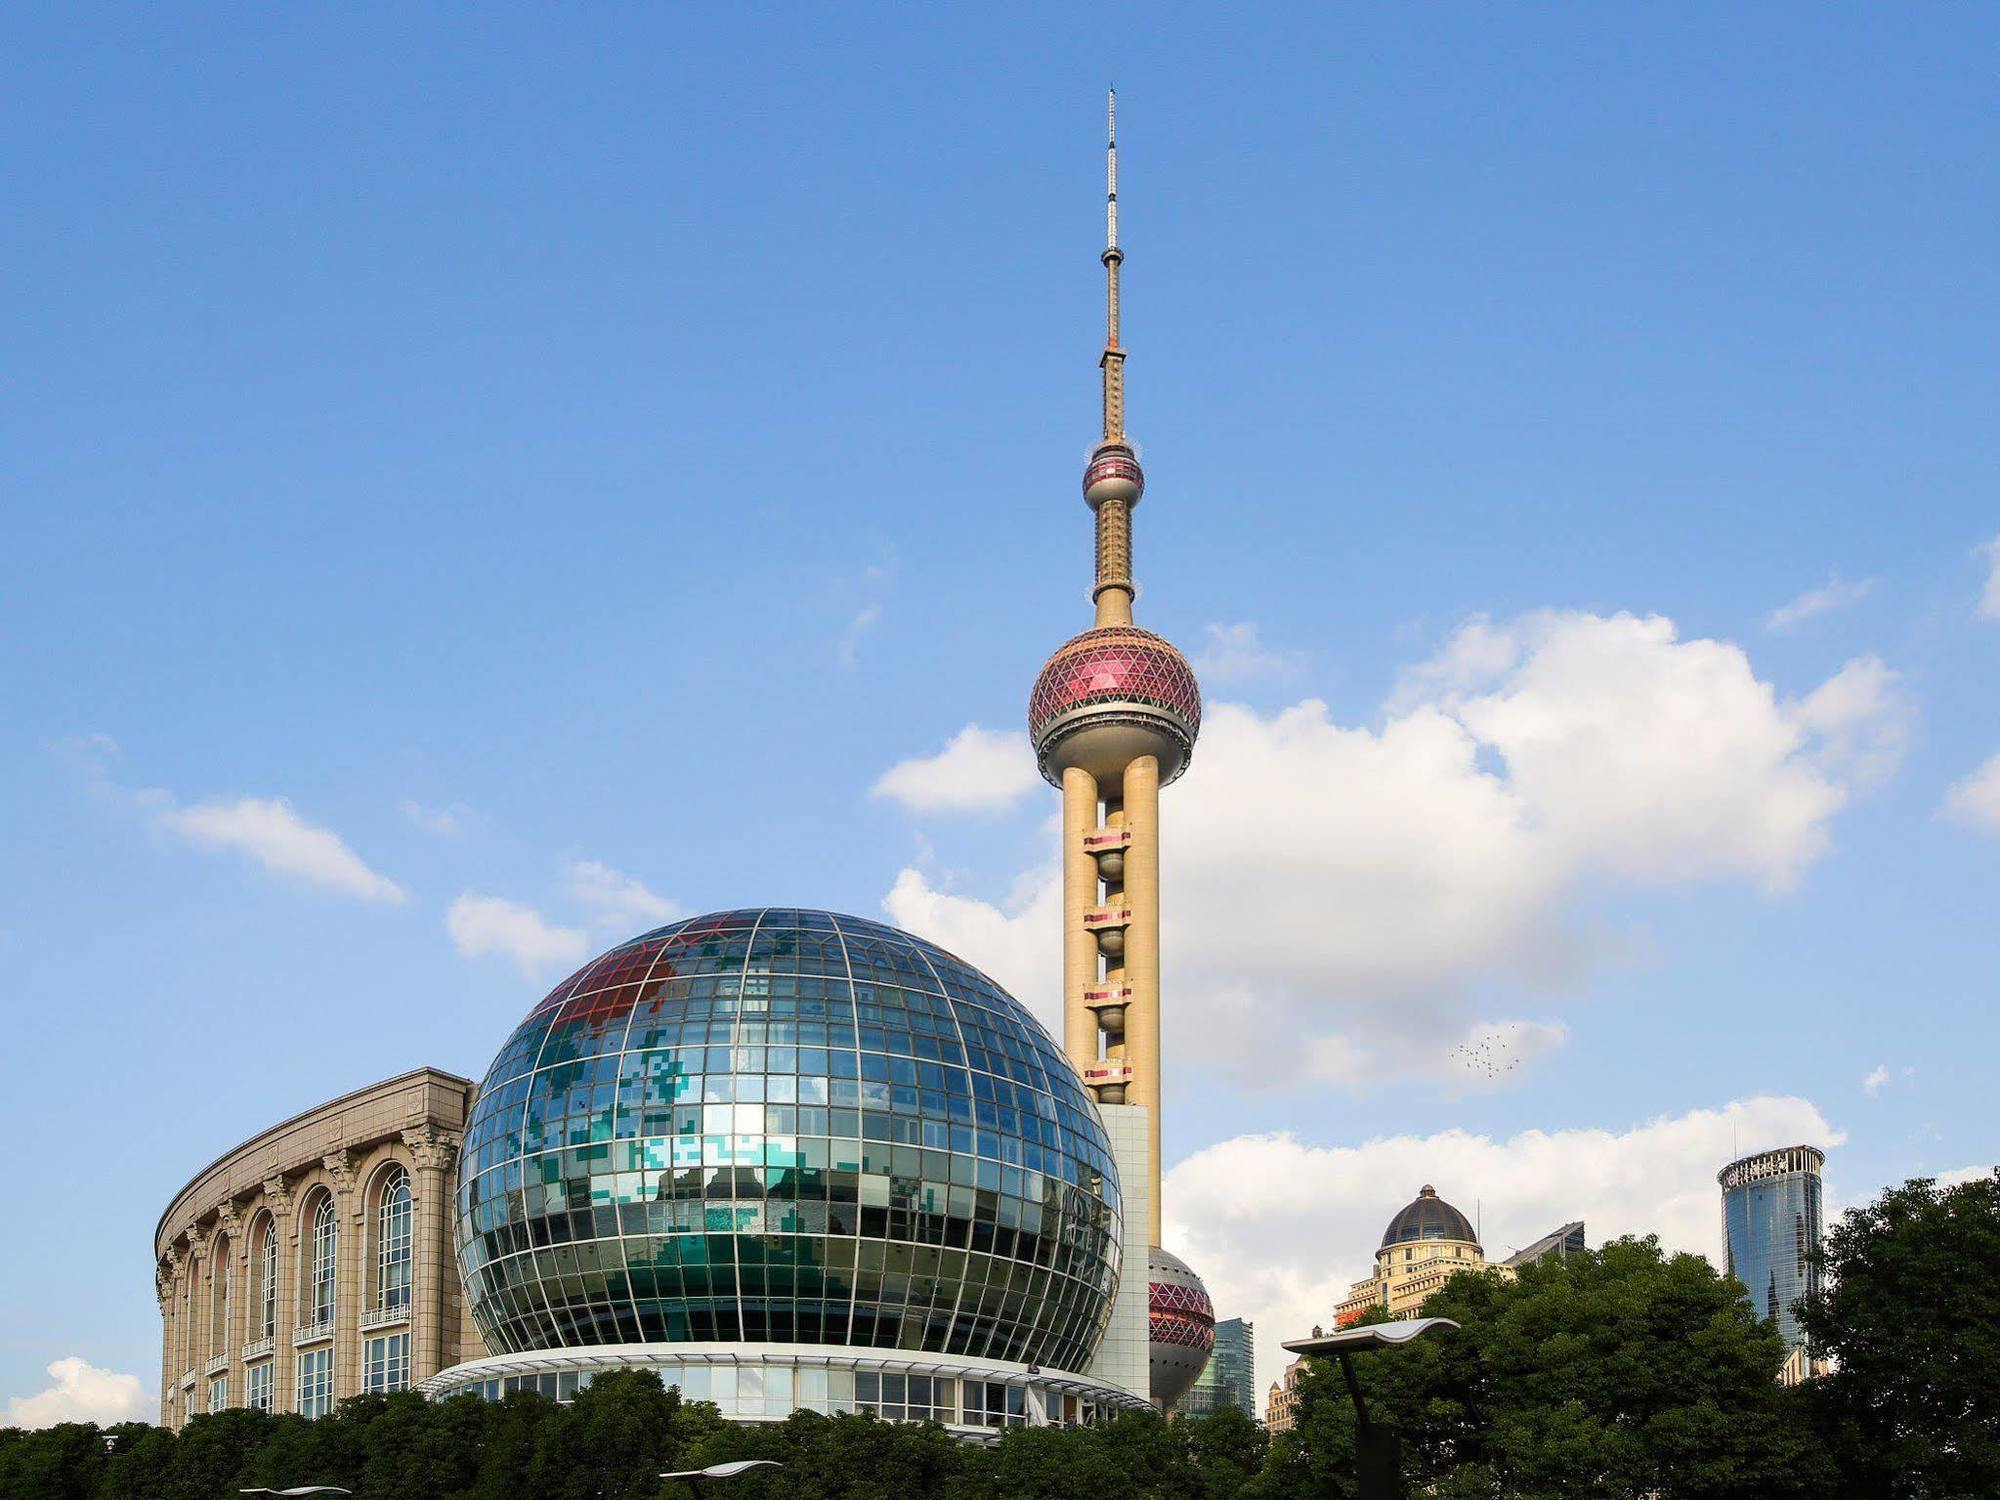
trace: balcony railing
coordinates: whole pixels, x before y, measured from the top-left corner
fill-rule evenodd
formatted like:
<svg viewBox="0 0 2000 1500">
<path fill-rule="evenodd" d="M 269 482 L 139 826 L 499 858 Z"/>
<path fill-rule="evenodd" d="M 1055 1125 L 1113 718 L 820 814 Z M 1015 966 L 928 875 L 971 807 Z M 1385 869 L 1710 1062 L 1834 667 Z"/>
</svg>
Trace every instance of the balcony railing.
<svg viewBox="0 0 2000 1500">
<path fill-rule="evenodd" d="M 294 1328 L 293 1343 L 297 1346 L 333 1337 L 334 1327 L 332 1320 L 298 1325 Z"/>
<path fill-rule="evenodd" d="M 274 1338 L 267 1336 L 243 1345 L 241 1357 L 245 1362 L 272 1354 L 274 1347 Z"/>
<path fill-rule="evenodd" d="M 208 1360 L 204 1369 L 204 1374 L 211 1377 L 226 1372 L 229 1362 L 229 1357 L 225 1353 L 215 1355 Z"/>
<path fill-rule="evenodd" d="M 360 1330 L 367 1331 L 388 1326 L 405 1324 L 409 1322 L 409 1307 L 405 1306 L 372 1309 L 363 1313 L 360 1320 Z"/>
</svg>

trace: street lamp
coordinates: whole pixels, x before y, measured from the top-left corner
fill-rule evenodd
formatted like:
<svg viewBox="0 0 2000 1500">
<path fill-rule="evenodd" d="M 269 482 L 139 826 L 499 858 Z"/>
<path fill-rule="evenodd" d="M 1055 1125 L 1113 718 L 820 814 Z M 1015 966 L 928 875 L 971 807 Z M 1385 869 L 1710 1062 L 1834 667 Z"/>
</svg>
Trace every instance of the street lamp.
<svg viewBox="0 0 2000 1500">
<path fill-rule="evenodd" d="M 1400 1445 L 1393 1428 L 1371 1424 L 1352 1365 L 1354 1352 L 1402 1347 L 1437 1327 L 1458 1329 L 1456 1321 L 1440 1316 L 1348 1328 L 1282 1344 L 1283 1349 L 1302 1356 L 1333 1354 L 1338 1359 L 1357 1417 L 1357 1492 L 1360 1500 L 1398 1500 L 1403 1494 L 1400 1466 Z"/>
<path fill-rule="evenodd" d="M 702 1481 L 732 1479 L 759 1467 L 783 1467 L 777 1461 L 752 1459 L 733 1461 L 712 1465 L 702 1469 L 662 1473 L 659 1477 L 664 1480 L 678 1480 L 686 1483 L 697 1497 L 702 1494 Z"/>
</svg>

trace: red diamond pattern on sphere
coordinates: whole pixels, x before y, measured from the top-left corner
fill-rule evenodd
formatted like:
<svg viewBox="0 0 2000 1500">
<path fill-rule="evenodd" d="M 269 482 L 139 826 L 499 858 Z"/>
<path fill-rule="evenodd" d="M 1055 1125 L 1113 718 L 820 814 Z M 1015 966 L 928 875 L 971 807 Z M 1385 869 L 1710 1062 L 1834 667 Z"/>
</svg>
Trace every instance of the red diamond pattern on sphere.
<svg viewBox="0 0 2000 1500">
<path fill-rule="evenodd" d="M 1183 1345 L 1207 1352 L 1212 1351 L 1214 1340 L 1214 1310 L 1208 1294 L 1199 1286 L 1152 1282 L 1149 1288 L 1149 1337 L 1151 1342 Z"/>
<path fill-rule="evenodd" d="M 1192 669 L 1179 651 L 1162 637 L 1134 626 L 1109 626 L 1085 631 L 1060 647 L 1044 667 L 1032 691 L 1028 713 L 1031 737 L 1038 743 L 1054 719 L 1077 708 L 1100 702 L 1135 702 L 1157 706 L 1186 721 L 1191 733 L 1198 730 L 1201 716 L 1200 691 Z"/>
</svg>

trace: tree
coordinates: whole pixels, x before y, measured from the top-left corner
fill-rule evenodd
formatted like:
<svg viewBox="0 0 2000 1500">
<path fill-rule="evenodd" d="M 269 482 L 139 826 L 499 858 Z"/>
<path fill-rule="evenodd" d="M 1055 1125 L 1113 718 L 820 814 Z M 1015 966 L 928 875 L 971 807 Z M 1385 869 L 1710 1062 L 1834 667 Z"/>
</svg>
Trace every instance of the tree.
<svg viewBox="0 0 2000 1500">
<path fill-rule="evenodd" d="M 1931 1179 L 1915 1179 L 1846 1214 L 1827 1235 L 1819 1256 L 1827 1290 L 1801 1304 L 1800 1319 L 1814 1350 L 1835 1362 L 1832 1374 L 1808 1387 L 1822 1430 L 1839 1466 L 1845 1494 L 1928 1500 L 2000 1494 L 2000 1169 L 1988 1177 L 1941 1190 Z"/>
<path fill-rule="evenodd" d="M 1567 1500 L 1575 1496 L 1656 1497 L 1660 1500 L 1771 1500 L 1814 1491 L 1827 1476 L 1806 1428 L 1804 1403 L 1776 1383 L 1784 1352 L 1775 1331 L 1755 1320 L 1738 1287 L 1698 1256 L 1663 1256 L 1656 1239 L 1615 1241 L 1598 1251 L 1529 1266 L 1512 1283 L 1494 1274 L 1460 1274 L 1429 1299 L 1423 1311 L 1460 1322 L 1402 1349 L 1358 1356 L 1354 1362 L 1371 1414 L 1400 1430 L 1407 1484 L 1441 1496 L 1503 1495 L 1526 1500 Z M 1295 1493 L 1340 1493 L 1353 1470 L 1355 1419 L 1338 1369 L 1318 1360 L 1303 1382 L 1299 1430 L 1276 1444 L 1266 1478 L 1292 1483 Z"/>
<path fill-rule="evenodd" d="M 530 1493 L 554 1500 L 650 1500 L 660 1492 L 658 1474 L 673 1468 L 678 1449 L 671 1428 L 680 1404 L 679 1387 L 666 1388 L 654 1370 L 640 1369 L 602 1373 L 568 1405 L 555 1408 L 542 1421 L 530 1470 Z"/>
</svg>

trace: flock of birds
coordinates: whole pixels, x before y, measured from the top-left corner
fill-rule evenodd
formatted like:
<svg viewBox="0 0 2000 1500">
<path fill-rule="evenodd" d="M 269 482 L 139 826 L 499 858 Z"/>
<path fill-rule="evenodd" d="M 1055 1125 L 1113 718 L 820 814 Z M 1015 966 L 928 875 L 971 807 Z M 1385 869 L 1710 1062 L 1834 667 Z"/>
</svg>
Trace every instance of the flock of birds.
<svg viewBox="0 0 2000 1500">
<path fill-rule="evenodd" d="M 1469 1072 L 1491 1079 L 1498 1078 L 1518 1067 L 1522 1060 L 1514 1044 L 1514 1038 L 1521 1028 L 1517 1025 L 1470 1038 L 1451 1049 L 1450 1058 Z"/>
</svg>

